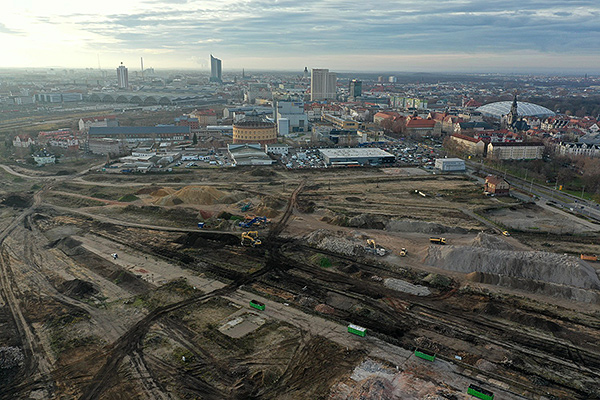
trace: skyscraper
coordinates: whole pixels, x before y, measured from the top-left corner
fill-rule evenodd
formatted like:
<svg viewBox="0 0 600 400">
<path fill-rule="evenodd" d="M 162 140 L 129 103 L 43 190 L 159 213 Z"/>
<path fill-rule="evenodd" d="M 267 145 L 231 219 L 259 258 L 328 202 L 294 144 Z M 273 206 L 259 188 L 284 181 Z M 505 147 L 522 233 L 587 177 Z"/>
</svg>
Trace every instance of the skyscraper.
<svg viewBox="0 0 600 400">
<path fill-rule="evenodd" d="M 211 54 L 210 56 L 211 68 L 211 73 L 210 82 L 213 82 L 222 83 L 222 63 L 220 59 L 216 58 Z"/>
<path fill-rule="evenodd" d="M 349 86 L 349 97 L 353 98 L 360 97 L 362 94 L 362 81 L 356 80 L 358 79 L 354 79 L 350 81 Z"/>
<path fill-rule="evenodd" d="M 327 69 L 311 69 L 311 101 L 319 100 L 336 99 L 336 91 L 337 77 L 336 73 L 331 72 Z"/>
<path fill-rule="evenodd" d="M 123 89 L 127 89 L 129 85 L 128 84 L 128 69 L 124 66 L 122 62 L 121 61 L 121 65 L 117 68 L 117 71 L 118 87 Z"/>
</svg>

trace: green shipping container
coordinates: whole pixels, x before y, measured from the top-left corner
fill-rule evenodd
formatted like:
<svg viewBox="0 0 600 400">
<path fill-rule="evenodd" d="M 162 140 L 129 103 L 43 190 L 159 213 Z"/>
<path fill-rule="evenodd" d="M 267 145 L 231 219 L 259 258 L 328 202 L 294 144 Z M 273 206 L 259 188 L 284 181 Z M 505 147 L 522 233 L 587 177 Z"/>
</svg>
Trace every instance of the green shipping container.
<svg viewBox="0 0 600 400">
<path fill-rule="evenodd" d="M 263 311 L 265 310 L 265 306 L 264 304 L 260 302 L 255 300 L 251 300 L 249 304 L 250 306 L 261 311 Z"/>
<path fill-rule="evenodd" d="M 489 391 L 472 384 L 468 387 L 467 393 L 483 400 L 492 400 L 494 399 L 494 395 L 493 393 Z"/>
<path fill-rule="evenodd" d="M 366 328 L 361 327 L 353 324 L 349 324 L 351 325 L 348 325 L 348 332 L 363 337 L 366 335 Z"/>
<path fill-rule="evenodd" d="M 414 354 L 418 357 L 429 361 L 430 361 L 434 362 L 436 357 L 434 353 L 433 355 L 423 352 L 419 351 L 420 350 L 415 350 Z"/>
</svg>

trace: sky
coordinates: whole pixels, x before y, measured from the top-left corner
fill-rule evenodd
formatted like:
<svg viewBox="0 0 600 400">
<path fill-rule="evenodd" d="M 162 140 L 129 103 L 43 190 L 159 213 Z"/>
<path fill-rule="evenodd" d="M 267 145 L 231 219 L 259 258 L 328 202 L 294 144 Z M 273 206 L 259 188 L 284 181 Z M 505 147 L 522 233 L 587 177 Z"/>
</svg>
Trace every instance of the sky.
<svg viewBox="0 0 600 400">
<path fill-rule="evenodd" d="M 223 70 L 301 70 L 308 68 L 328 68 L 335 71 L 480 72 L 543 72 L 562 71 L 600 73 L 600 2 L 596 0 L 506 0 L 502 1 L 482 0 L 378 0 L 125 0 L 0 0 L 3 7 L 0 16 L 0 67 L 54 67 L 114 69 L 122 62 L 134 71 L 140 68 L 140 57 L 144 57 L 144 66 L 159 69 L 208 69 L 210 53 L 223 60 Z"/>
</svg>

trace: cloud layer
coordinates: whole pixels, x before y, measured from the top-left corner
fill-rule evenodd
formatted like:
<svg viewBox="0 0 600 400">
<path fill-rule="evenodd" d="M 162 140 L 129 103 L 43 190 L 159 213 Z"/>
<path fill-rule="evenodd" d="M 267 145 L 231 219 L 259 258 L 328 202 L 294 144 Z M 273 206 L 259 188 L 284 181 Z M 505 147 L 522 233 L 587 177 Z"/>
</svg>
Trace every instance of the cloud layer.
<svg viewBox="0 0 600 400">
<path fill-rule="evenodd" d="M 424 66 L 429 63 L 448 62 L 447 69 L 477 69 L 479 63 L 490 68 L 492 61 L 500 66 L 520 65 L 565 68 L 575 65 L 585 68 L 600 64 L 600 5 L 596 0 L 544 1 L 531 0 L 492 2 L 488 0 L 412 1 L 380 1 L 374 6 L 363 0 L 268 0 L 151 0 L 132 2 L 108 0 L 92 5 L 65 1 L 31 0 L 25 3 L 12 0 L 13 4 L 0 18 L 0 46 L 6 51 L 16 53 L 12 61 L 30 62 L 32 66 L 55 65 L 96 66 L 96 55 L 113 64 L 118 59 L 135 60 L 141 55 L 151 59 L 154 66 L 194 67 L 211 52 L 224 59 L 224 66 L 258 68 L 261 59 L 263 68 L 291 68 L 323 62 L 335 64 L 333 68 L 403 70 L 401 63 L 412 62 Z"/>
</svg>

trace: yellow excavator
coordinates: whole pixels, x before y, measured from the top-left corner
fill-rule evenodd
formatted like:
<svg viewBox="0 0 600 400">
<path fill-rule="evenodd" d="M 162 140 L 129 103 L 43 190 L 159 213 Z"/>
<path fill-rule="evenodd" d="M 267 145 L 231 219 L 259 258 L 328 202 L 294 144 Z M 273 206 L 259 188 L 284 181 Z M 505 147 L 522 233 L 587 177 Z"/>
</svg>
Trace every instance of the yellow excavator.
<svg viewBox="0 0 600 400">
<path fill-rule="evenodd" d="M 242 232 L 241 237 L 241 245 L 246 246 L 251 246 L 253 247 L 261 245 L 262 243 L 258 236 L 258 231 L 248 231 L 246 232 Z"/>
<path fill-rule="evenodd" d="M 384 248 L 376 244 L 375 240 L 371 239 L 367 239 L 367 245 L 365 248 L 366 251 L 373 254 L 380 256 L 385 256 L 387 252 L 388 251 Z"/>
</svg>

